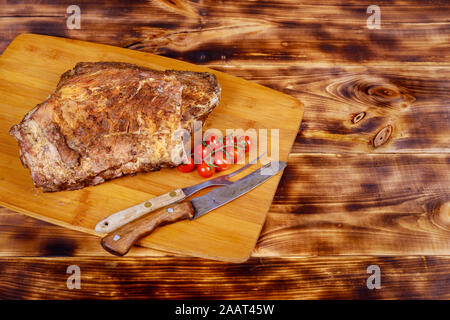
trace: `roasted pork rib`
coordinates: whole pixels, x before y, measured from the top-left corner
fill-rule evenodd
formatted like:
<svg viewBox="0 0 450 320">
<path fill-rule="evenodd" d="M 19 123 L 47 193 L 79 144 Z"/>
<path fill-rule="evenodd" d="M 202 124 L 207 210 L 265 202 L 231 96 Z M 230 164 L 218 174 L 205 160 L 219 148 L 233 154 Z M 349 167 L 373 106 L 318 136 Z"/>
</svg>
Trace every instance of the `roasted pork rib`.
<svg viewBox="0 0 450 320">
<path fill-rule="evenodd" d="M 157 71 L 130 64 L 110 62 L 77 63 L 75 68 L 64 73 L 53 93 L 43 102 L 27 113 L 21 122 L 11 128 L 10 133 L 19 143 L 20 157 L 24 166 L 29 168 L 34 185 L 46 191 L 70 190 L 101 183 L 106 180 L 143 171 L 153 171 L 163 167 L 171 167 L 179 165 L 183 159 L 183 142 L 181 136 L 175 132 L 181 128 L 190 131 L 194 120 L 204 121 L 219 102 L 221 89 L 214 75 L 209 73 L 180 71 Z"/>
</svg>

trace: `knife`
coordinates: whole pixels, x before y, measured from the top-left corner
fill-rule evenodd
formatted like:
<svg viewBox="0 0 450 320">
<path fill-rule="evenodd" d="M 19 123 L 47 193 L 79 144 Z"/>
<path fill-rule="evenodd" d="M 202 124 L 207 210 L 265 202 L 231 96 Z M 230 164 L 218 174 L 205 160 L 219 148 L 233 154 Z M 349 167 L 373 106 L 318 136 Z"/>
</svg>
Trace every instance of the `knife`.
<svg viewBox="0 0 450 320">
<path fill-rule="evenodd" d="M 164 224 L 168 224 L 187 219 L 194 220 L 211 211 L 243 195 L 272 177 L 282 170 L 286 167 L 286 163 L 281 161 L 275 161 L 267 164 L 248 175 L 226 186 L 216 188 L 204 195 L 190 200 L 175 204 L 159 210 L 127 224 L 112 232 L 105 236 L 101 241 L 103 248 L 112 254 L 121 256 L 126 254 L 135 242 L 152 232 L 159 226 Z"/>
<path fill-rule="evenodd" d="M 208 180 L 196 185 L 191 186 L 174 190 L 143 202 L 115 213 L 101 220 L 95 227 L 95 231 L 101 233 L 109 233 L 130 222 L 148 213 L 169 205 L 183 200 L 200 190 L 201 190 L 207 187 L 219 185 L 227 185 L 233 183 L 227 179 L 241 172 L 260 159 L 266 152 L 265 152 L 258 157 L 239 169 L 231 173 Z"/>
</svg>

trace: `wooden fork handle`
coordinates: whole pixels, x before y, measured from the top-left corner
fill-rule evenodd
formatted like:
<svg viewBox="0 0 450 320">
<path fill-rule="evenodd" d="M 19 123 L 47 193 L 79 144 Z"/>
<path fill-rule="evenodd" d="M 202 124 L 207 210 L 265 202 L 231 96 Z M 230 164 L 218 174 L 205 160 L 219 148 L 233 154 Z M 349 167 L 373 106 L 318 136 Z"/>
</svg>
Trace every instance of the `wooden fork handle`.
<svg viewBox="0 0 450 320">
<path fill-rule="evenodd" d="M 105 250 L 115 255 L 124 256 L 129 250 L 138 240 L 154 231 L 158 226 L 175 222 L 186 219 L 191 219 L 194 215 L 194 209 L 190 201 L 179 203 L 151 213 L 141 218 L 131 222 L 110 233 L 101 240 L 101 244 Z"/>
<path fill-rule="evenodd" d="M 106 234 L 118 229 L 118 228 L 151 212 L 180 201 L 184 200 L 186 197 L 182 189 L 177 189 L 162 195 L 158 196 L 136 205 L 115 213 L 105 218 L 98 223 L 95 228 L 95 232 Z"/>
</svg>

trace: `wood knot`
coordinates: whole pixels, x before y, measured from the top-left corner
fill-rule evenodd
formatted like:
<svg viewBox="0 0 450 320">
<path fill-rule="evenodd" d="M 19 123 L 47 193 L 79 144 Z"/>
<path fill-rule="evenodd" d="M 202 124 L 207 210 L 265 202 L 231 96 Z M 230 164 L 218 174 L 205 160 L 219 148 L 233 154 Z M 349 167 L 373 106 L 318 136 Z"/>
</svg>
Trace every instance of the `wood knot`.
<svg viewBox="0 0 450 320">
<path fill-rule="evenodd" d="M 431 219 L 436 226 L 445 230 L 450 230 L 450 202 L 444 202 L 444 203 L 433 206 L 430 211 L 431 211 Z"/>
<path fill-rule="evenodd" d="M 384 83 L 386 84 L 375 84 L 367 87 L 367 95 L 371 97 L 378 105 L 381 105 L 406 108 L 410 106 L 415 100 L 413 96 L 407 93 L 405 88 L 400 88 L 392 84 Z"/>
<path fill-rule="evenodd" d="M 356 102 L 364 104 L 365 106 L 369 105 L 398 108 L 402 107 L 403 108 L 410 106 L 416 99 L 410 94 L 409 94 L 407 89 L 396 85 L 381 77 L 367 77 L 353 76 L 339 79 L 327 87 L 328 92 L 334 95 L 347 100 L 352 100 Z"/>
<path fill-rule="evenodd" d="M 357 114 L 354 114 L 352 118 L 352 123 L 356 124 L 357 123 L 361 121 L 366 116 L 366 112 L 361 112 Z"/>
<path fill-rule="evenodd" d="M 389 139 L 392 133 L 393 128 L 392 127 L 391 125 L 387 125 L 387 126 L 380 130 L 375 136 L 372 143 L 375 148 L 377 148 L 385 144 Z"/>
<path fill-rule="evenodd" d="M 439 210 L 439 219 L 444 225 L 449 226 L 450 226 L 450 202 L 449 202 L 442 204 Z"/>
<path fill-rule="evenodd" d="M 400 96 L 400 92 L 395 89 L 386 87 L 384 86 L 375 86 L 370 88 L 369 87 L 368 94 L 370 95 L 374 95 L 381 98 L 386 99 L 398 99 Z"/>
</svg>

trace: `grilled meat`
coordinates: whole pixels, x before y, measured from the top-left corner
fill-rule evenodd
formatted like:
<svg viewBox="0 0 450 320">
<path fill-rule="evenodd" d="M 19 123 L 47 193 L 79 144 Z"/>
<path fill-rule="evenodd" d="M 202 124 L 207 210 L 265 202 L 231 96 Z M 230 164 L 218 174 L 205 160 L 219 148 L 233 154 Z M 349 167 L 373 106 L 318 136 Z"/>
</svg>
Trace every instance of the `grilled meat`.
<svg viewBox="0 0 450 320">
<path fill-rule="evenodd" d="M 202 72 L 172 71 L 157 71 L 130 64 L 110 62 L 97 62 L 93 63 L 78 63 L 75 68 L 64 73 L 53 93 L 43 102 L 27 113 L 21 122 L 11 128 L 10 133 L 19 143 L 20 157 L 24 166 L 29 168 L 34 185 L 46 191 L 70 190 L 98 184 L 110 179 L 143 171 L 153 171 L 165 167 L 178 166 L 183 160 L 183 143 L 181 135 L 176 134 L 177 130 L 184 129 L 190 132 L 194 120 L 204 121 L 219 102 L 221 89 L 214 75 Z"/>
</svg>

